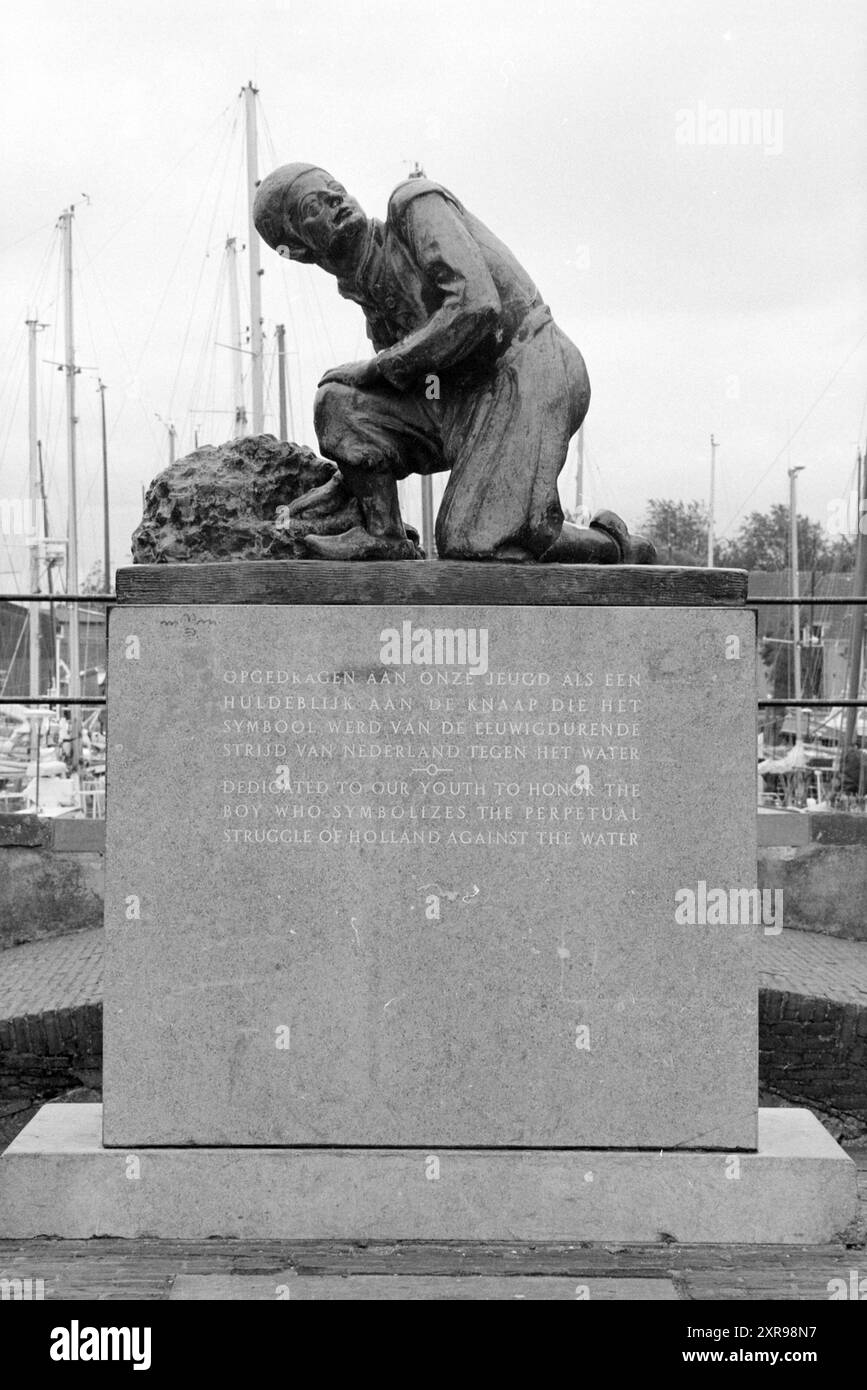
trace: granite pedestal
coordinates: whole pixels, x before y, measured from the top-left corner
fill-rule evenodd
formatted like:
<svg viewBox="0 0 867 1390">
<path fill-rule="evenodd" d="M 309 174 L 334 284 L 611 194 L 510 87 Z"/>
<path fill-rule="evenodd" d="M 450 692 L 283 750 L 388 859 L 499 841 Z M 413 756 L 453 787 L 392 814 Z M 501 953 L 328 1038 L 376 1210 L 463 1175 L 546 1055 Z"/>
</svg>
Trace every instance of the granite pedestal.
<svg viewBox="0 0 867 1390">
<path fill-rule="evenodd" d="M 143 567 L 121 572 L 110 630 L 104 1117 L 44 1110 L 0 1164 L 0 1213 L 23 1233 L 315 1235 L 543 1239 L 820 1240 L 847 1225 L 854 1199 L 854 1167 L 818 1125 L 800 1112 L 768 1112 L 757 1133 L 755 936 L 777 929 L 756 894 L 754 617 L 742 607 L 745 577 L 729 572 L 432 564 L 351 565 L 294 563 Z M 36 1199 L 40 1164 L 65 1197 Z M 127 1161 L 131 1188 L 113 1186 Z"/>
<path fill-rule="evenodd" d="M 749 890 L 755 880 L 753 615 L 703 609 L 353 605 L 206 606 L 186 612 L 156 606 L 118 609 L 110 619 L 105 1029 L 105 1143 L 576 1147 L 755 1147 L 756 1005 L 752 923 L 678 922 L 676 893 L 707 885 Z"/>
</svg>

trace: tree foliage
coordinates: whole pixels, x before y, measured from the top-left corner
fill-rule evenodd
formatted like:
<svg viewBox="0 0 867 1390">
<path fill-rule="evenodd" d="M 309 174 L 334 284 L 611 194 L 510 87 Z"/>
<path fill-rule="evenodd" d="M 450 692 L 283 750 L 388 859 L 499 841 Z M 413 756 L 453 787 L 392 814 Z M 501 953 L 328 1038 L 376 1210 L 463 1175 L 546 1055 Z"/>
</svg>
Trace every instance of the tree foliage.
<svg viewBox="0 0 867 1390">
<path fill-rule="evenodd" d="M 789 507 L 778 502 L 766 513 L 754 511 L 741 524 L 734 537 L 718 541 L 714 548 L 714 563 L 720 566 L 750 570 L 780 571 L 790 568 L 790 534 Z M 666 499 L 650 499 L 642 527 L 656 543 L 661 563 L 701 565 L 706 564 L 708 519 L 706 506 L 697 500 L 687 503 Z M 854 542 L 848 537 L 830 534 L 820 522 L 798 515 L 799 570 L 820 572 L 849 571 L 855 566 Z"/>
<path fill-rule="evenodd" d="M 776 503 L 768 513 L 752 512 L 742 523 L 734 538 L 720 544 L 721 562 L 730 567 L 751 570 L 782 570 L 790 567 L 790 514 L 787 505 Z M 798 534 L 799 568 L 803 570 L 819 569 L 827 547 L 824 529 L 820 523 L 803 516 L 798 516 Z"/>
<path fill-rule="evenodd" d="M 658 551 L 660 564 L 703 565 L 706 561 L 708 517 L 706 507 L 698 501 L 687 503 L 670 499 L 651 498 L 648 503 L 642 529 L 654 542 Z"/>
<path fill-rule="evenodd" d="M 103 566 L 102 562 L 96 560 L 91 566 L 81 584 L 80 592 L 84 595 L 106 593 Z"/>
</svg>

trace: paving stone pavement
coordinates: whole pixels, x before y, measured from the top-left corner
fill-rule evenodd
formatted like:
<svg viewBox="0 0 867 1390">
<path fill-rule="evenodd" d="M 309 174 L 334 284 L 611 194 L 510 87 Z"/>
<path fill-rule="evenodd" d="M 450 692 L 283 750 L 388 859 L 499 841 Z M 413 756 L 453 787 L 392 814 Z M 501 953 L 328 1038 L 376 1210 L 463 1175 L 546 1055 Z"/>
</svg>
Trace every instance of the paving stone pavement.
<svg viewBox="0 0 867 1390">
<path fill-rule="evenodd" d="M 759 981 L 761 987 L 812 997 L 835 1000 L 844 1003 L 867 1006 L 867 942 L 843 940 L 818 933 L 784 929 L 778 936 L 760 936 L 759 952 Z"/>
<path fill-rule="evenodd" d="M 101 1001 L 102 994 L 102 929 L 94 929 L 0 951 L 0 1019 L 65 1007 Z M 759 982 L 762 987 L 867 1006 L 867 942 L 845 941 L 822 934 L 784 929 L 778 936 L 759 936 Z"/>
<path fill-rule="evenodd" d="M 46 940 L 8 948 L 0 952 L 0 1019 L 17 1017 L 84 1004 L 100 1002 L 102 997 L 103 935 L 101 927 Z"/>
</svg>

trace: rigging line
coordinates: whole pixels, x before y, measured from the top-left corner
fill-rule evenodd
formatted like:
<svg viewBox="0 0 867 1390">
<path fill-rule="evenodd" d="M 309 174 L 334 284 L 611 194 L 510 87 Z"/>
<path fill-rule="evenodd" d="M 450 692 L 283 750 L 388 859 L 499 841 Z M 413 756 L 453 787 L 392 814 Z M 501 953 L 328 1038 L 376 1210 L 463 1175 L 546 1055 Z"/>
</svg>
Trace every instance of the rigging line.
<svg viewBox="0 0 867 1390">
<path fill-rule="evenodd" d="M 2 533 L 6 552 L 9 563 L 11 567 L 7 572 L 11 575 L 14 581 L 15 591 L 21 592 L 20 566 L 16 566 L 10 545 L 4 529 Z"/>
<path fill-rule="evenodd" d="M 787 439 L 773 459 L 724 528 L 726 533 L 734 521 L 742 512 L 757 490 L 761 486 L 772 470 L 830 388 L 833 383 L 867 338 L 866 329 L 855 345 L 836 369 L 797 426 Z"/>
<path fill-rule="evenodd" d="M 42 427 L 39 432 L 43 448 L 43 456 L 46 451 L 49 439 L 53 444 L 52 421 L 52 414 L 54 402 L 54 384 L 57 373 L 53 371 L 50 374 L 50 388 L 46 391 L 42 375 L 38 379 L 38 420 Z"/>
<path fill-rule="evenodd" d="M 223 152 L 224 145 L 231 142 L 231 138 L 237 126 L 237 115 L 228 130 L 223 134 L 212 164 L 180 244 L 176 258 L 137 360 L 135 370 L 137 374 L 140 369 L 173 281 L 178 269 L 188 241 L 209 187 L 219 159 Z M 217 204 L 221 195 L 225 174 L 225 166 L 212 213 L 211 226 L 213 223 Z M 210 227 L 205 241 L 210 241 Z"/>
<path fill-rule="evenodd" d="M 315 287 L 311 280 L 310 267 L 305 267 L 306 274 L 299 274 L 302 308 L 306 326 L 313 341 L 312 361 L 316 366 L 317 379 L 327 367 L 335 362 L 336 354 L 324 342 L 320 323 L 312 309 L 312 300 Z"/>
<path fill-rule="evenodd" d="M 225 275 L 225 257 L 221 257 L 218 267 L 218 272 L 212 296 L 210 310 L 206 324 L 206 331 L 202 343 L 190 393 L 191 409 L 190 413 L 195 415 L 200 412 L 202 400 L 207 400 L 207 373 L 212 359 L 215 355 L 214 339 L 215 327 L 222 304 L 223 290 Z"/>
<path fill-rule="evenodd" d="M 98 354 L 89 307 L 88 296 L 85 292 L 85 287 L 80 268 L 77 264 L 74 271 L 75 284 L 78 292 L 76 296 L 76 311 L 81 305 L 90 342 L 91 355 L 93 364 L 90 368 L 79 369 L 85 373 L 96 372 L 101 376 L 99 365 Z"/>
<path fill-rule="evenodd" d="M 197 411 L 203 418 L 208 416 L 207 422 L 209 429 L 209 438 L 213 438 L 213 426 L 219 422 L 210 418 L 213 412 L 214 404 L 217 398 L 216 378 L 217 372 L 217 353 L 213 347 L 206 361 L 207 374 L 204 381 L 201 403 L 197 403 Z M 233 399 L 230 395 L 227 399 Z"/>
<path fill-rule="evenodd" d="M 154 195 L 171 177 L 185 161 L 199 146 L 216 126 L 231 109 L 231 102 L 211 121 L 192 145 L 182 154 L 171 168 L 164 174 L 126 218 L 115 227 L 93 254 L 94 258 L 100 255 L 120 231 L 128 225 L 138 214 Z"/>
<path fill-rule="evenodd" d="M 311 283 L 314 302 L 321 320 L 325 339 L 329 352 L 334 361 L 336 356 L 317 290 L 315 278 L 311 278 Z"/>
<path fill-rule="evenodd" d="M 206 262 L 210 258 L 207 252 L 200 265 L 199 272 L 193 294 L 185 331 L 172 384 L 167 411 L 167 417 L 171 419 L 177 387 L 185 357 L 199 295 L 204 275 Z"/>
<path fill-rule="evenodd" d="M 864 437 L 864 428 L 865 416 L 867 416 L 867 392 L 865 392 L 865 396 L 860 418 L 858 432 L 859 448 L 860 446 L 860 442 Z"/>
<path fill-rule="evenodd" d="M 230 217 L 229 226 L 234 229 L 236 225 L 236 215 L 238 202 L 246 160 L 246 152 L 243 140 L 238 140 L 238 158 Z M 244 241 L 246 241 L 246 218 L 242 218 L 244 229 Z M 238 99 L 243 101 L 243 95 Z"/>
<path fill-rule="evenodd" d="M 101 280 L 93 266 L 86 239 L 79 228 L 77 239 L 87 267 L 92 275 L 93 283 L 100 298 L 131 381 L 137 380 L 137 374 L 130 361 L 124 341 L 120 334 L 107 297 L 102 287 Z M 149 405 L 139 391 L 139 403 L 154 445 L 157 443 L 153 422 L 149 413 Z M 120 402 L 115 412 L 108 435 L 109 440 L 113 439 L 119 422 L 128 402 L 125 396 Z"/>
<path fill-rule="evenodd" d="M 45 381 L 44 362 L 40 362 L 43 370 L 37 372 L 37 384 L 39 408 L 38 416 L 40 437 L 44 441 L 53 437 L 55 428 L 54 417 L 56 394 L 56 380 L 59 373 L 57 368 L 52 367 L 48 375 L 49 385 L 46 391 Z M 49 326 L 52 330 L 50 341 L 42 345 L 41 350 L 49 362 L 58 362 L 57 341 L 59 325 L 56 319 Z M 57 265 L 58 277 L 61 272 L 61 262 L 58 256 Z M 47 278 L 48 268 L 46 268 L 45 278 Z"/>
<path fill-rule="evenodd" d="M 294 303 L 299 297 L 298 288 L 299 278 L 298 267 L 293 263 L 286 262 L 286 274 L 280 275 L 280 284 L 285 305 L 284 322 L 288 324 L 294 346 L 295 364 L 297 385 L 295 399 L 298 407 L 296 423 L 296 429 L 303 432 L 304 408 L 302 378 L 301 355 L 296 324 Z M 258 110 L 261 115 L 265 141 L 271 161 L 271 168 L 277 167 L 280 161 L 264 105 L 260 95 L 256 98 Z M 292 397 L 292 361 L 287 359 L 287 391 Z M 290 292 L 290 287 L 293 283 L 296 291 L 294 297 Z"/>
<path fill-rule="evenodd" d="M 590 450 L 585 441 L 585 466 L 589 463 L 590 469 L 594 470 L 597 477 L 599 488 L 599 496 L 604 496 L 607 490 L 607 486 L 604 479 L 601 468 L 596 461 L 595 452 Z"/>
<path fill-rule="evenodd" d="M 267 354 L 268 370 L 264 391 L 265 403 L 263 426 L 263 432 L 268 432 L 264 427 L 267 423 L 269 416 L 273 417 L 277 414 L 273 402 L 273 388 L 277 355 L 276 349 L 271 353 Z M 279 429 L 279 422 L 277 428 Z"/>
<path fill-rule="evenodd" d="M 8 251 L 22 244 L 41 231 L 56 224 L 51 222 L 47 222 L 27 233 L 15 241 L 8 244 L 0 249 L 0 255 L 4 254 Z"/>
<path fill-rule="evenodd" d="M 171 393 L 169 415 L 173 405 L 187 344 L 192 326 L 193 315 L 204 273 L 205 265 L 211 254 L 210 244 L 217 214 L 223 195 L 223 187 L 225 182 L 228 159 L 224 163 L 219 185 L 213 204 L 211 217 L 205 241 L 209 249 L 205 251 L 201 262 L 192 306 L 177 365 Z M 229 144 L 231 144 L 231 138 L 238 126 L 237 110 L 229 132 Z M 213 174 L 213 167 L 208 176 L 208 186 Z"/>
<path fill-rule="evenodd" d="M 717 462 L 716 471 L 716 485 L 717 493 L 721 501 L 725 501 L 726 505 L 730 505 L 730 489 L 728 485 L 729 481 L 727 477 L 725 466 L 723 462 Z M 715 535 L 715 541 L 728 538 L 722 532 L 719 536 Z"/>
<path fill-rule="evenodd" d="M 211 286 L 211 299 L 207 311 L 205 323 L 206 329 L 204 336 L 200 338 L 198 352 L 192 376 L 188 400 L 188 415 L 195 415 L 198 409 L 202 391 L 211 336 L 208 330 L 213 317 L 213 306 L 216 295 L 216 281 Z"/>
<path fill-rule="evenodd" d="M 212 414 L 211 408 L 217 399 L 216 380 L 218 355 L 215 340 L 217 325 L 221 317 L 227 281 L 227 262 L 225 256 L 221 260 L 214 309 L 206 341 L 207 352 L 203 360 L 203 370 L 206 374 L 203 383 L 201 402 L 197 402 L 197 412 L 203 416 Z M 215 425 L 218 421 L 208 419 L 209 426 Z M 232 400 L 232 393 L 228 392 L 228 398 Z"/>
<path fill-rule="evenodd" d="M 28 630 L 28 626 L 27 622 L 22 620 L 18 636 L 9 666 L 4 675 L 3 683 L 0 687 L 0 699 L 5 694 L 10 678 L 14 669 L 18 654 L 20 648 L 25 634 Z"/>
<path fill-rule="evenodd" d="M 46 432 L 50 431 L 49 438 L 54 442 L 58 428 L 57 417 L 54 413 L 58 396 L 56 388 L 59 372 L 56 368 L 51 370 L 51 386 L 49 393 L 48 410 L 46 414 Z M 58 336 L 60 332 L 60 316 L 55 314 L 52 325 L 50 360 L 54 362 L 60 361 L 60 350 L 58 344 Z M 54 480 L 53 466 L 46 463 L 44 478 L 46 490 L 50 490 Z M 58 254 L 56 262 L 56 270 L 59 284 L 62 273 L 62 257 Z"/>
<path fill-rule="evenodd" d="M 101 468 L 91 467 L 89 471 L 89 480 L 80 476 L 82 485 L 87 481 L 86 487 L 79 496 L 80 551 L 83 557 L 86 550 L 93 554 L 102 538 L 102 511 L 90 506 L 91 498 L 98 481 L 101 485 Z M 91 427 L 88 431 L 88 438 L 92 440 L 96 433 L 98 411 L 95 400 L 96 392 L 86 392 L 85 399 L 91 422 Z M 84 448 L 80 451 L 85 460 L 93 457 L 93 451 Z"/>
<path fill-rule="evenodd" d="M 36 292 L 37 299 L 33 307 L 38 310 L 49 275 L 55 254 L 59 251 L 61 234 L 59 224 L 55 223 L 53 234 L 48 243 L 39 274 Z"/>
<path fill-rule="evenodd" d="M 20 576 L 20 567 L 15 565 L 15 560 L 12 554 L 8 540 L 4 532 L 3 534 L 4 544 L 10 568 L 6 573 L 10 574 L 14 581 L 14 585 L 16 592 L 22 592 Z"/>
<path fill-rule="evenodd" d="M 96 401 L 97 392 L 89 391 L 84 394 L 85 404 L 84 408 L 88 411 L 89 423 L 88 437 L 91 442 L 96 438 L 99 422 L 99 412 Z M 90 477 L 84 492 L 79 501 L 81 512 L 85 512 L 96 485 L 102 483 L 101 467 L 93 467 L 89 469 Z M 82 526 L 87 523 L 91 541 L 95 543 L 95 530 L 102 525 L 101 515 L 97 516 L 93 511 L 87 511 L 86 518 L 82 516 Z M 86 448 L 82 450 L 85 460 L 94 458 L 95 450 Z"/>
<path fill-rule="evenodd" d="M 10 361 L 8 369 L 5 375 L 3 387 L 0 391 L 0 416 L 8 418 L 10 430 L 12 426 L 14 411 L 16 407 L 19 388 L 16 384 L 19 379 L 14 375 L 16 362 L 19 373 L 22 369 L 22 361 L 26 361 L 28 349 L 27 344 L 27 332 L 22 321 L 15 327 L 15 335 L 17 350 L 14 355 L 10 355 Z M 15 394 L 15 403 L 11 411 L 7 411 L 7 396 L 14 388 Z"/>
<path fill-rule="evenodd" d="M 206 258 L 210 263 L 211 271 L 216 265 L 216 272 L 210 282 L 210 299 L 206 307 L 203 328 L 199 343 L 199 349 L 189 394 L 190 407 L 198 409 L 209 360 L 209 354 L 213 352 L 217 317 L 222 300 L 223 284 L 225 269 L 225 251 L 215 263 L 209 250 Z"/>
<path fill-rule="evenodd" d="M 304 394 L 302 381 L 301 358 L 294 305 L 299 296 L 290 294 L 290 281 L 296 283 L 300 268 L 290 262 L 291 269 L 288 275 L 280 278 L 286 311 L 284 316 L 290 330 L 294 351 L 290 356 L 288 376 L 289 389 L 291 390 L 291 357 L 294 356 L 295 362 L 297 390 L 298 415 L 295 426 L 303 432 L 304 410 Z"/>
<path fill-rule="evenodd" d="M 63 275 L 63 252 L 62 247 L 63 239 L 59 221 L 55 233 L 53 248 L 55 255 L 56 278 L 53 297 L 44 308 L 43 312 L 48 313 L 57 308 L 57 313 L 53 315 L 52 322 L 57 323 L 62 311 L 61 307 L 64 302 Z"/>
<path fill-rule="evenodd" d="M 216 397 L 216 379 L 219 354 L 216 345 L 216 337 L 222 318 L 228 278 L 228 265 L 225 255 L 220 263 L 216 292 L 211 319 L 209 323 L 206 340 L 206 354 L 203 358 L 203 377 L 201 399 L 197 400 L 197 410 L 206 411 L 215 404 Z M 227 398 L 232 399 L 231 392 Z"/>
<path fill-rule="evenodd" d="M 276 146 L 271 131 L 264 105 L 260 95 L 257 95 L 256 101 L 267 141 L 269 145 L 271 157 L 275 167 L 279 163 L 276 152 Z"/>
<path fill-rule="evenodd" d="M 848 471 L 846 481 L 843 489 L 842 498 L 845 502 L 855 491 L 855 486 L 857 478 L 858 463 L 857 454 Z M 838 534 L 832 537 L 832 543 L 837 544 L 844 540 L 844 536 Z"/>
<path fill-rule="evenodd" d="M 31 317 L 29 309 L 38 310 L 45 291 L 45 284 L 54 262 L 54 256 L 59 244 L 59 227 L 55 224 L 51 237 L 47 239 L 42 256 L 30 286 L 31 301 L 28 307 L 28 311 L 22 317 Z"/>
<path fill-rule="evenodd" d="M 11 433 L 15 420 L 23 384 L 27 369 L 27 353 L 22 353 L 16 387 L 12 407 L 9 413 L 9 419 L 4 442 L 0 451 L 0 470 L 4 463 Z"/>
<path fill-rule="evenodd" d="M 20 315 L 20 322 L 24 322 L 30 315 L 31 309 L 38 310 L 44 284 L 52 263 L 53 254 L 58 238 L 58 229 L 55 223 L 53 235 L 46 242 L 42 257 L 31 283 L 28 299 Z M 3 363 L 3 375 L 6 376 L 8 369 L 6 360 L 10 357 L 16 337 L 20 330 L 20 323 L 16 320 L 3 350 L 0 359 Z M 35 292 L 35 300 L 30 298 Z"/>
</svg>

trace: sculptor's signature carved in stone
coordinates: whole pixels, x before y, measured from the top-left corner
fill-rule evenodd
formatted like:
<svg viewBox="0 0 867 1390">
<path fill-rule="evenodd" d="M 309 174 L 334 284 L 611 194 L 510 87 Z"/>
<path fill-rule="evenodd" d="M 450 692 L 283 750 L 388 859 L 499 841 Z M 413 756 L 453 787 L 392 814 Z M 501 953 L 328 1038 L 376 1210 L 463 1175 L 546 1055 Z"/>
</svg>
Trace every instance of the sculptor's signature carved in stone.
<svg viewBox="0 0 867 1390">
<path fill-rule="evenodd" d="M 203 629 L 214 629 L 217 625 L 216 619 L 208 617 L 192 612 L 185 612 L 175 618 L 160 618 L 159 623 L 162 628 L 179 629 L 182 636 L 189 640 L 193 640 L 199 637 Z"/>
</svg>

